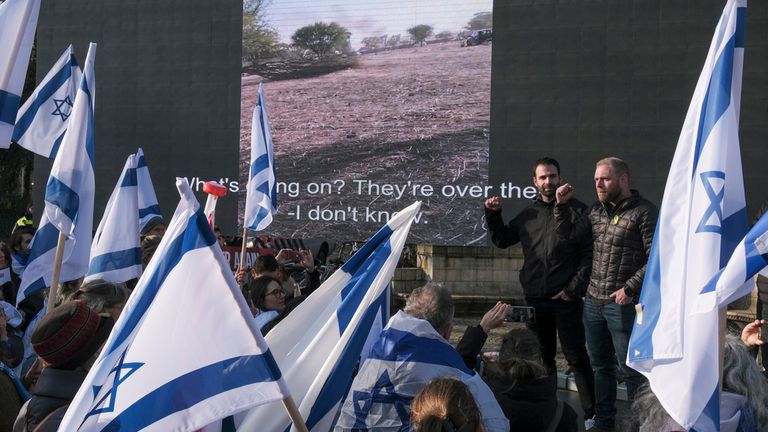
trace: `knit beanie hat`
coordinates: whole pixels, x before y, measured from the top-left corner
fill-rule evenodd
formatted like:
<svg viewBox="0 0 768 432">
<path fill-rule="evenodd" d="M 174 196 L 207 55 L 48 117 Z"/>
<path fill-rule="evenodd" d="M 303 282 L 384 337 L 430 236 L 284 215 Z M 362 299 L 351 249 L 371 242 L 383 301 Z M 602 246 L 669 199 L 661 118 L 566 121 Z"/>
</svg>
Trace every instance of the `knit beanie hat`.
<svg viewBox="0 0 768 432">
<path fill-rule="evenodd" d="M 92 357 L 108 337 L 114 323 L 109 316 L 101 316 L 88 307 L 84 302 L 78 300 L 65 303 L 44 316 L 33 333 L 31 339 L 34 351 L 43 359 L 46 365 L 58 369 L 72 370 L 83 364 Z"/>
<path fill-rule="evenodd" d="M 146 235 L 156 226 L 164 223 L 162 218 L 158 216 L 149 220 L 144 226 L 141 230 L 140 233 L 142 235 Z"/>
</svg>

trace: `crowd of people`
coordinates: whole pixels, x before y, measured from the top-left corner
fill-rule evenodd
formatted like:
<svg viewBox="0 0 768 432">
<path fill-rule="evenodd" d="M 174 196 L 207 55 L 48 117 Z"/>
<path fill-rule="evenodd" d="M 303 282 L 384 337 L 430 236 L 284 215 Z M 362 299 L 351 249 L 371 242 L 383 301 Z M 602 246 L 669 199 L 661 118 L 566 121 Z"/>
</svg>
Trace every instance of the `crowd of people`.
<svg viewBox="0 0 768 432">
<path fill-rule="evenodd" d="M 629 165 L 616 157 L 597 161 L 595 175 L 597 201 L 590 207 L 574 198 L 574 186 L 563 182 L 558 161 L 545 157 L 534 163 L 533 180 L 539 196 L 507 223 L 502 216 L 500 198 L 491 196 L 483 203 L 490 237 L 495 246 L 505 248 L 521 243 L 524 258 L 520 278 L 526 303 L 535 309 L 535 319 L 524 328 L 516 327 L 504 334 L 498 353 L 481 353 L 491 331 L 507 325 L 508 304 L 497 302 L 476 324 L 467 328 L 455 347 L 448 342 L 454 325 L 454 303 L 450 292 L 439 284 L 431 282 L 408 295 L 404 309 L 393 316 L 359 366 L 346 399 L 339 411 L 335 430 L 430 431 L 578 431 L 582 422 L 587 431 L 614 431 L 627 426 L 640 431 L 681 430 L 656 399 L 643 376 L 624 364 L 658 214 L 657 207 L 630 187 Z M 34 233 L 30 206 L 6 243 L 0 243 L 0 271 L 10 269 L 0 283 L 0 431 L 55 430 L 126 303 L 136 282 L 113 283 L 102 280 L 62 282 L 56 293 L 41 292 L 27 297 L 16 307 L 16 295 Z M 251 268 L 237 269 L 235 276 L 252 311 L 255 323 L 266 334 L 320 285 L 319 264 L 310 251 L 283 249 L 275 255 L 259 255 Z M 725 431 L 768 431 L 768 385 L 751 351 L 764 344 L 759 332 L 766 321 L 758 319 L 745 327 L 740 338 L 726 337 L 720 427 Z M 575 380 L 581 405 L 579 410 L 558 399 L 557 340 Z M 142 261 L 146 267 L 166 231 L 164 223 L 159 217 L 142 228 Z M 619 425 L 616 406 L 617 385 L 623 380 L 634 417 Z"/>
</svg>

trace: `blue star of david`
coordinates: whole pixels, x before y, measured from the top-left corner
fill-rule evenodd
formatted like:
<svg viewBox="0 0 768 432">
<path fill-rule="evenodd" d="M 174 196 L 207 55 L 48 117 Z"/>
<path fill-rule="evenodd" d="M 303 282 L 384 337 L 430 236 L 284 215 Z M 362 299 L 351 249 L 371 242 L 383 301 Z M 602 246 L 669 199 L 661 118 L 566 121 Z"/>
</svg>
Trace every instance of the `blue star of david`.
<svg viewBox="0 0 768 432">
<path fill-rule="evenodd" d="M 91 416 L 114 411 L 115 402 L 117 394 L 118 387 L 123 383 L 145 363 L 124 363 L 127 347 L 115 367 L 110 372 L 110 374 L 114 373 L 114 378 L 111 389 L 100 399 L 93 405 L 93 409 L 83 418 L 83 424 Z M 93 386 L 92 390 L 94 399 L 99 395 L 103 386 Z M 122 375 L 123 370 L 127 370 L 126 374 Z"/>
<path fill-rule="evenodd" d="M 57 115 L 61 117 L 62 121 L 66 121 L 72 111 L 66 112 L 66 113 L 62 110 L 67 107 L 72 108 L 73 104 L 69 96 L 67 96 L 63 99 L 54 99 L 54 103 L 56 108 L 50 115 Z"/>
<path fill-rule="evenodd" d="M 709 171 L 707 172 L 702 172 L 700 176 L 703 186 L 710 203 L 703 215 L 696 229 L 696 233 L 707 232 L 721 234 L 721 230 L 723 218 L 722 209 L 722 202 L 724 197 L 725 187 L 724 185 L 716 192 L 713 185 L 713 179 L 725 180 L 725 173 L 720 171 Z M 719 222 L 715 225 L 706 223 L 714 214 Z"/>
<path fill-rule="evenodd" d="M 385 371 L 379 378 L 370 392 L 358 391 L 353 391 L 353 401 L 355 413 L 355 422 L 353 428 L 355 430 L 361 429 L 367 431 L 366 418 L 374 403 L 385 404 L 392 404 L 401 422 L 401 430 L 408 431 L 410 423 L 410 412 L 409 408 L 414 397 L 396 393 L 394 386 L 389 376 L 388 371 Z"/>
</svg>

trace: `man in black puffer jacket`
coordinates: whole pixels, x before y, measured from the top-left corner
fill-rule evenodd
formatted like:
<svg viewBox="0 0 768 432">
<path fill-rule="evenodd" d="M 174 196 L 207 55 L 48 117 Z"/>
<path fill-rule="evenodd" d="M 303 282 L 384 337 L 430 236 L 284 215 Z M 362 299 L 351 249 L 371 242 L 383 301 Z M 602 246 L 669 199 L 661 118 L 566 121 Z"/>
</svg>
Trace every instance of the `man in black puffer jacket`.
<svg viewBox="0 0 768 432">
<path fill-rule="evenodd" d="M 561 348 L 569 366 L 573 371 L 585 418 L 588 422 L 594 415 L 594 379 L 587 352 L 582 318 L 583 308 L 582 302 L 589 279 L 592 258 L 590 237 L 575 241 L 561 239 L 556 230 L 557 225 L 553 213 L 555 206 L 555 193 L 561 182 L 560 165 L 554 158 L 545 157 L 536 161 L 533 166 L 533 182 L 538 191 L 538 197 L 505 225 L 498 196 L 485 201 L 485 213 L 489 232 L 494 245 L 504 248 L 521 243 L 524 261 L 520 279 L 527 304 L 535 308 L 536 320 L 528 326 L 537 335 L 541 348 L 542 359 L 549 375 L 556 378 L 557 371 L 555 359 L 557 351 L 557 336 L 559 336 Z M 569 203 L 574 219 L 582 216 L 588 206 L 573 198 Z"/>
<path fill-rule="evenodd" d="M 556 194 L 555 216 L 559 236 L 573 240 L 591 236 L 593 243 L 593 258 L 591 275 L 584 306 L 584 325 L 590 358 L 595 377 L 595 431 L 610 431 L 614 429 L 616 412 L 615 404 L 617 363 L 621 368 L 627 387 L 628 398 L 632 400 L 637 389 L 644 381 L 644 376 L 625 365 L 629 340 L 635 318 L 635 306 L 641 290 L 658 214 L 658 208 L 629 187 L 630 174 L 627 164 L 621 159 L 610 157 L 596 162 L 595 183 L 598 200 L 582 218 L 574 220 L 571 207 L 567 205 L 573 193 L 573 187 L 568 184 L 561 185 Z"/>
</svg>

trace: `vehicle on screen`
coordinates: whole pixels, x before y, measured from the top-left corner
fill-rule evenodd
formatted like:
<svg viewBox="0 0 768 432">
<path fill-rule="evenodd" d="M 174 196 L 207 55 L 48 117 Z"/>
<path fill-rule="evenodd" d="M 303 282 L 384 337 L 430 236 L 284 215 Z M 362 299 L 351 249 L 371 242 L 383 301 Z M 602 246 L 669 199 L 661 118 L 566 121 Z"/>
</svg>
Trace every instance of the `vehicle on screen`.
<svg viewBox="0 0 768 432">
<path fill-rule="evenodd" d="M 479 45 L 483 43 L 492 41 L 492 29 L 482 29 L 478 30 L 472 31 L 468 37 L 462 41 L 461 46 L 466 47 L 475 45 Z"/>
</svg>

